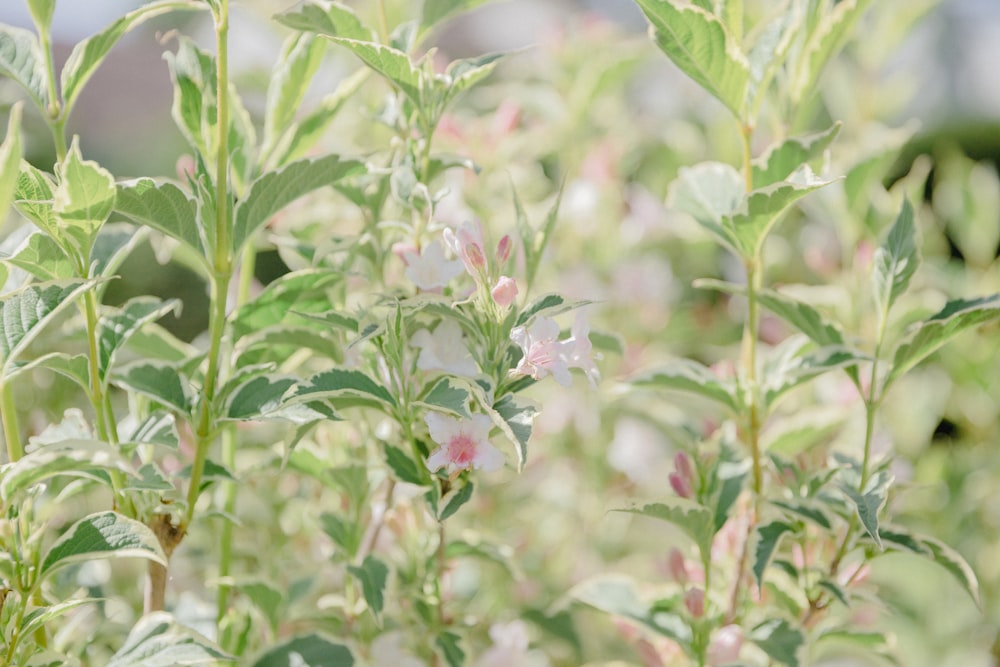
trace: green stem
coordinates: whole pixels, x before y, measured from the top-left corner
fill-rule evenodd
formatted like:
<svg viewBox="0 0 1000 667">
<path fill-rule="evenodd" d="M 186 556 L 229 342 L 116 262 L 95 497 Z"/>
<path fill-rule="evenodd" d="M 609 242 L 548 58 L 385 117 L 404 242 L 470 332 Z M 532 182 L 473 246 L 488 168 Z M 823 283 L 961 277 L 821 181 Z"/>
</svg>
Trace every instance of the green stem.
<svg viewBox="0 0 1000 667">
<path fill-rule="evenodd" d="M 220 366 L 220 354 L 226 319 L 228 286 L 232 275 L 232 257 L 230 233 L 231 215 L 229 204 L 229 181 L 228 130 L 229 126 L 228 79 L 228 0 L 220 0 L 219 12 L 215 15 L 217 48 L 217 113 L 216 124 L 217 136 L 215 213 L 216 243 L 213 274 L 210 280 L 211 298 L 211 310 L 209 316 L 209 350 L 196 431 L 196 448 L 187 497 L 187 507 L 181 528 L 184 532 L 193 519 L 209 447 L 214 438 L 214 401 Z"/>
<path fill-rule="evenodd" d="M 760 308 L 757 297 L 761 284 L 759 257 L 746 262 L 748 310 L 747 321 L 744 338 L 748 404 L 747 427 L 747 436 L 751 452 L 753 469 L 753 487 L 756 497 L 761 494 L 763 485 L 759 436 L 761 424 L 757 371 L 757 355 Z"/>
<path fill-rule="evenodd" d="M 384 0 L 377 0 L 377 7 L 379 31 L 380 40 L 387 45 L 389 41 L 389 34 L 386 10 L 385 9 Z"/>
<path fill-rule="evenodd" d="M 219 553 L 219 575 L 220 581 L 217 599 L 217 623 L 221 623 L 228 607 L 231 588 L 227 581 L 232 569 L 233 522 L 223 516 L 220 538 Z M 222 463 L 230 470 L 235 469 L 236 447 L 235 427 L 231 425 L 222 432 L 221 447 Z M 224 512 L 229 516 L 235 512 L 237 496 L 237 486 L 231 482 L 226 482 L 223 488 L 224 498 Z"/>
<path fill-rule="evenodd" d="M 3 424 L 3 429 L 9 462 L 16 462 L 24 456 L 24 449 L 20 434 L 14 397 L 6 382 L 0 382 L 0 418 Z"/>
</svg>

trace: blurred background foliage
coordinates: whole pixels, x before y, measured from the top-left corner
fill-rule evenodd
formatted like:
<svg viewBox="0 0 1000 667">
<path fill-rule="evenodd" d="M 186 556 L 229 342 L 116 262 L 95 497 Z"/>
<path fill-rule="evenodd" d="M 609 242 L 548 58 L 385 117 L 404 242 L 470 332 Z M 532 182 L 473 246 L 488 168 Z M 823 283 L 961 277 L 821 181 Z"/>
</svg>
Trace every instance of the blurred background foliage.
<svg viewBox="0 0 1000 667">
<path fill-rule="evenodd" d="M 612 508 L 664 495 L 674 450 L 713 431 L 712 415 L 701 404 L 619 391 L 620 380 L 667 357 L 689 356 L 710 364 L 732 355 L 740 336 L 739 302 L 691 285 L 697 277 L 738 278 L 740 266 L 662 202 L 678 169 L 710 158 L 738 164 L 738 132 L 722 106 L 677 72 L 647 38 L 639 10 L 623 0 L 491 2 L 442 26 L 431 41 L 450 59 L 496 50 L 513 51 L 490 80 L 465 97 L 437 131 L 437 148 L 473 159 L 479 172 L 455 170 L 448 177 L 456 195 L 439 216 L 478 217 L 498 236 L 514 226 L 513 184 L 531 220 L 541 220 L 561 192 L 559 223 L 539 280 L 541 290 L 600 302 L 589 311 L 597 329 L 624 342 L 622 355 L 607 347 L 600 391 L 577 382 L 570 391 L 543 384 L 533 390 L 543 403 L 525 472 L 483 476 L 471 505 L 458 516 L 469 551 L 489 558 L 457 558 L 451 584 L 470 617 L 503 620 L 519 609 L 534 623 L 534 637 L 558 665 L 639 663 L 634 648 L 603 616 L 560 603 L 573 584 L 595 573 L 623 570 L 646 582 L 664 578 L 664 562 L 674 535 Z M 929 314 L 947 298 L 1000 291 L 1000 87 L 995 85 L 1000 39 L 1000 6 L 990 0 L 884 0 L 873 3 L 846 49 L 825 72 L 821 93 L 796 109 L 798 131 L 823 129 L 836 119 L 844 123 L 824 171 L 836 175 L 861 164 L 845 182 L 817 192 L 785 218 L 767 249 L 770 283 L 802 286 L 818 304 L 850 310 L 866 257 L 897 208 L 893 199 L 905 191 L 918 202 L 924 262 L 912 305 Z M 880 558 L 873 574 L 887 592 L 870 623 L 894 631 L 901 664 L 916 667 L 982 667 L 998 664 L 1000 611 L 1000 329 L 995 325 L 964 335 L 903 381 L 882 413 L 886 447 L 894 446 L 903 490 L 892 500 L 903 522 L 954 546 L 974 567 L 982 583 L 984 610 L 979 611 L 947 573 L 905 555 Z M 196 14 L 159 17 L 122 41 L 82 96 L 69 131 L 80 134 L 84 153 L 119 177 L 173 175 L 184 143 L 170 118 L 171 87 L 162 52 L 173 48 L 168 31 L 176 29 L 208 44 L 211 28 Z M 298 552 L 324 550 L 315 504 L 339 501 L 327 488 L 267 468 L 267 432 L 256 432 L 240 467 L 251 493 L 241 495 L 239 554 L 247 573 L 266 566 L 259 576 L 284 586 L 280 625 L 320 622 L 340 583 L 321 573 L 309 583 L 296 568 Z M 290 4 L 273 0 L 234 2 L 232 35 L 235 81 L 250 112 L 259 122 L 271 64 L 285 33 L 268 17 Z M 162 254 L 146 243 L 132 256 L 108 294 L 111 302 L 139 293 L 182 298 L 185 310 L 170 326 L 181 338 L 194 339 L 206 328 L 204 285 L 184 265 L 157 262 Z M 348 236 L 358 228 L 343 200 L 294 207 L 271 225 L 273 246 L 258 262 L 257 278 L 265 284 L 300 261 L 280 240 L 307 232 Z M 383 109 L 384 86 L 372 81 L 333 124 L 322 148 L 349 155 L 364 155 L 385 145 L 369 120 Z M 843 379 L 832 374 L 787 401 L 784 423 L 809 422 L 815 439 L 850 430 L 822 408 L 851 402 Z M 57 54 L 138 2 L 62 0 L 56 12 Z M 58 399 L 58 379 L 21 387 L 17 403 L 43 424 L 61 415 L 71 398 Z M 304 107 L 315 103 L 358 66 L 349 54 L 332 49 Z M 45 169 L 54 158 L 43 123 L 25 116 L 27 157 Z M 419 516 L 407 516 L 405 500 L 394 512 L 400 541 L 420 535 Z M 314 445 L 331 451 L 363 436 L 339 426 Z M 14 0 L 0 6 L 0 21 L 27 26 L 27 12 Z M 196 624 L 200 601 L 183 595 L 175 601 L 177 614 Z M 823 665 L 881 665 L 863 657 L 833 652 Z M 180 561 L 175 578 L 204 577 L 191 557 Z M 777 321 L 764 321 L 761 331 L 773 343 L 788 334 Z M 391 23 L 409 16 L 409 0 L 390 1 Z M 18 98 L 14 85 L 0 80 L 0 110 Z M 755 154 L 769 141 L 766 111 Z M 113 576 L 94 565 L 94 586 Z M 281 557 L 257 561 L 260 544 Z M 206 549 L 194 534 L 186 550 Z M 248 605 L 247 614 L 261 614 L 266 605 Z M 95 641 L 113 630 L 92 628 Z M 768 1 L 747 3 L 763 13 Z M 354 2 L 363 15 L 372 3 Z"/>
</svg>

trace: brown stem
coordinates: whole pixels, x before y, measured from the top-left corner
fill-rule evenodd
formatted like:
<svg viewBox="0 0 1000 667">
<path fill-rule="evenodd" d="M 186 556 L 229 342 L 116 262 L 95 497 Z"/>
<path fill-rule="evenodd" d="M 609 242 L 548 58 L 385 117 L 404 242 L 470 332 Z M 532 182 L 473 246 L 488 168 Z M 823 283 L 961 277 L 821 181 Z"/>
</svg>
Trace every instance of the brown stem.
<svg viewBox="0 0 1000 667">
<path fill-rule="evenodd" d="M 145 593 L 144 598 L 144 613 L 149 613 L 155 611 L 162 611 L 165 607 L 165 593 L 168 574 L 167 566 L 151 561 L 148 567 Z M 173 523 L 170 516 L 162 514 L 156 514 L 150 522 L 150 527 L 156 536 L 168 561 L 172 554 L 183 538 L 184 531 Z"/>
</svg>

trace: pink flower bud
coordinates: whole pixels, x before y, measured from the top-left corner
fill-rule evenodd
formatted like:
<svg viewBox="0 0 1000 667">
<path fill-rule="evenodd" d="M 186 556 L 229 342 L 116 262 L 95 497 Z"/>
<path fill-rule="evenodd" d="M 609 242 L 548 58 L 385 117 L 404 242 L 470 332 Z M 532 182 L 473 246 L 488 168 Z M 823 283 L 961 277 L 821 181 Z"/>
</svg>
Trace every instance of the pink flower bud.
<svg viewBox="0 0 1000 667">
<path fill-rule="evenodd" d="M 718 629 L 712 636 L 707 652 L 708 662 L 712 665 L 722 665 L 737 662 L 743 642 L 743 632 L 739 625 L 731 624 Z"/>
<path fill-rule="evenodd" d="M 691 498 L 693 495 L 693 491 L 688 481 L 675 472 L 674 473 L 670 473 L 668 477 L 670 485 L 677 495 L 683 498 Z"/>
<path fill-rule="evenodd" d="M 693 618 L 702 618 L 705 613 L 705 596 L 703 590 L 696 588 L 692 588 L 685 593 L 684 598 L 684 605 Z"/>
<path fill-rule="evenodd" d="M 683 554 L 676 548 L 672 548 L 669 553 L 668 558 L 668 570 L 672 578 L 676 581 L 683 584 L 688 582 L 690 578 L 688 573 Z"/>
<path fill-rule="evenodd" d="M 511 253 L 512 241 L 509 235 L 504 235 L 498 243 L 496 255 L 497 260 L 500 265 L 504 264 L 509 258 Z"/>
<path fill-rule="evenodd" d="M 513 302 L 518 293 L 518 288 L 516 283 L 512 278 L 505 276 L 501 276 L 494 287 L 491 293 L 495 302 L 501 307 L 505 308 Z"/>
<path fill-rule="evenodd" d="M 674 457 L 674 463 L 676 472 L 684 479 L 690 483 L 694 477 L 694 471 L 690 457 L 684 451 L 678 451 Z"/>
<path fill-rule="evenodd" d="M 483 269 L 486 265 L 486 261 L 481 247 L 475 243 L 470 243 L 464 247 L 465 258 L 469 266 L 470 266 L 476 269 Z"/>
</svg>

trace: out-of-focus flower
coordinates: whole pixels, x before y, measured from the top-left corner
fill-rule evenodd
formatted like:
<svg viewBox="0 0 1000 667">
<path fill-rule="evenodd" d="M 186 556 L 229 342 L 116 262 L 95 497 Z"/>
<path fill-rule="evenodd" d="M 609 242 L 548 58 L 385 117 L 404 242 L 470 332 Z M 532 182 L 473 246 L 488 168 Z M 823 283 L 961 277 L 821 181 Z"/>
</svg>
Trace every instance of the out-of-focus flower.
<svg viewBox="0 0 1000 667">
<path fill-rule="evenodd" d="M 743 632 L 740 626 L 733 624 L 729 624 L 720 628 L 713 633 L 707 650 L 708 663 L 714 667 L 737 662 L 743 643 Z"/>
<path fill-rule="evenodd" d="M 463 339 L 463 333 L 460 325 L 451 320 L 443 320 L 432 332 L 426 329 L 422 329 L 414 333 L 410 340 L 411 344 L 421 350 L 416 365 L 420 370 L 441 370 L 455 375 L 466 376 L 476 376 L 478 369 Z"/>
<path fill-rule="evenodd" d="M 371 667 L 426 667 L 426 663 L 409 653 L 403 645 L 404 639 L 403 634 L 397 631 L 380 634 L 371 644 Z"/>
<path fill-rule="evenodd" d="M 668 569 L 673 579 L 679 583 L 685 584 L 690 580 L 690 576 L 688 572 L 683 554 L 675 547 L 670 550 L 668 557 Z"/>
<path fill-rule="evenodd" d="M 425 417 L 432 440 L 440 446 L 427 458 L 427 465 L 430 470 L 437 470 L 444 466 L 449 473 L 461 469 L 474 468 L 489 472 L 497 471 L 503 466 L 504 457 L 489 441 L 489 432 L 492 427 L 492 421 L 487 415 L 475 414 L 466 419 L 454 419 L 432 412 Z"/>
<path fill-rule="evenodd" d="M 482 654 L 474 663 L 474 667 L 547 667 L 551 664 L 544 654 L 535 650 L 529 650 L 529 641 L 527 627 L 522 621 L 517 620 L 504 624 L 495 624 L 491 627 L 489 632 L 493 645 Z"/>
<path fill-rule="evenodd" d="M 558 340 L 560 330 L 558 324 L 550 318 L 538 316 L 529 327 L 515 327 L 510 334 L 511 339 L 521 347 L 523 354 L 522 358 L 512 373 L 516 375 L 527 375 L 539 380 L 551 374 L 558 383 L 564 386 L 570 386 L 571 378 L 563 347 Z"/>
<path fill-rule="evenodd" d="M 446 259 L 443 245 L 437 241 L 432 241 L 424 246 L 422 252 L 418 253 L 411 250 L 402 250 L 402 257 L 407 266 L 405 273 L 406 277 L 422 290 L 434 290 L 442 288 L 451 280 L 461 274 L 463 264 L 459 261 Z"/>
<path fill-rule="evenodd" d="M 496 254 L 496 258 L 499 265 L 506 263 L 510 256 L 512 248 L 512 241 L 510 235 L 504 235 L 498 243 Z"/>
<path fill-rule="evenodd" d="M 501 308 L 505 308 L 513 302 L 518 293 L 518 288 L 516 283 L 511 277 L 501 275 L 491 292 L 494 300 Z"/>
<path fill-rule="evenodd" d="M 607 449 L 606 460 L 611 467 L 624 473 L 631 482 L 638 484 L 653 484 L 662 482 L 663 467 L 666 462 L 666 452 L 669 446 L 663 434 L 653 426 L 646 422 L 633 417 L 624 417 L 615 421 L 613 437 Z M 550 410 L 547 404 L 543 415 Z"/>
<path fill-rule="evenodd" d="M 592 386 L 596 386 L 596 382 L 599 377 L 599 372 L 593 358 L 592 344 L 589 337 L 589 325 L 583 312 L 579 310 L 571 330 L 571 337 L 562 343 L 564 357 L 568 366 L 581 369 L 589 380 Z"/>
<path fill-rule="evenodd" d="M 694 494 L 694 471 L 690 458 L 685 452 L 679 451 L 674 456 L 675 471 L 668 476 L 669 483 L 677 495 L 684 498 L 692 498 Z"/>
<path fill-rule="evenodd" d="M 468 273 L 478 280 L 482 277 L 485 267 L 485 255 L 483 251 L 483 240 L 482 231 L 479 225 L 469 221 L 464 221 L 454 230 L 447 227 L 444 231 L 444 240 L 448 247 L 461 261 Z"/>
</svg>

